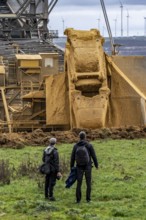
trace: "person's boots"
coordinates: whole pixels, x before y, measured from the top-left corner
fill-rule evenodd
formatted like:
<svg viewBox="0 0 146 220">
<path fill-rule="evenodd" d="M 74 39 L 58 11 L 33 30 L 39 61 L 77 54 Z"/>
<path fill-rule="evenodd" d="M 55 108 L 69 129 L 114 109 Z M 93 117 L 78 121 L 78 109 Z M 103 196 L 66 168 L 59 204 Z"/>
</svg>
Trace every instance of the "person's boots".
<svg viewBox="0 0 146 220">
<path fill-rule="evenodd" d="M 52 201 L 56 201 L 55 197 L 51 196 L 53 197 L 49 197 L 49 200 Z"/>
</svg>

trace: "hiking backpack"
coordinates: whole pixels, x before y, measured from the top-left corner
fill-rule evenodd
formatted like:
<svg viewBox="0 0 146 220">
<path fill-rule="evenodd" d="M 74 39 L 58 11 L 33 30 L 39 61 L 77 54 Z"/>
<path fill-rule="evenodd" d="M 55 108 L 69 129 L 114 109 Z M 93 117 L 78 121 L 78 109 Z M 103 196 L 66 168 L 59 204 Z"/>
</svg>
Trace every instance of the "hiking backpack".
<svg viewBox="0 0 146 220">
<path fill-rule="evenodd" d="M 80 146 L 78 146 L 76 150 L 75 155 L 76 164 L 79 166 L 84 166 L 88 165 L 89 161 L 90 160 L 88 151 L 86 146 L 84 145 Z"/>
</svg>

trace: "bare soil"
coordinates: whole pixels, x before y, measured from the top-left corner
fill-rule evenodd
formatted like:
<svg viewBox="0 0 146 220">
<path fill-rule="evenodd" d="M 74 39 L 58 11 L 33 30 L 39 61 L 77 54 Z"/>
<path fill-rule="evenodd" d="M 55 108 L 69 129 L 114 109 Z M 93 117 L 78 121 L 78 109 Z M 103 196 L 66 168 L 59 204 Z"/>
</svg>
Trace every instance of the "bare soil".
<svg viewBox="0 0 146 220">
<path fill-rule="evenodd" d="M 58 131 L 44 132 L 40 129 L 37 129 L 32 132 L 27 132 L 11 133 L 1 133 L 0 136 L 0 147 L 21 148 L 25 146 L 47 146 L 49 143 L 49 139 L 52 137 L 56 137 L 58 143 L 73 143 L 77 141 L 78 139 L 78 135 L 81 130 L 82 129 L 74 129 L 70 131 Z M 139 127 L 129 126 L 131 127 L 115 128 L 105 128 L 93 130 L 87 129 L 83 129 L 87 134 L 87 140 L 91 141 L 93 140 L 110 138 L 111 139 L 131 139 L 146 138 L 146 127 Z"/>
</svg>

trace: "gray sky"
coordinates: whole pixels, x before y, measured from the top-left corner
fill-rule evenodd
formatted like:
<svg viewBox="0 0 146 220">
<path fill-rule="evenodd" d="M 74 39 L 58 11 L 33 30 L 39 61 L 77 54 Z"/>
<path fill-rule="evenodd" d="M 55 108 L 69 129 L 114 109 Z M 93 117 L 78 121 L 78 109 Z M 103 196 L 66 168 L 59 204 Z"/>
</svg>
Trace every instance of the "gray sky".
<svg viewBox="0 0 146 220">
<path fill-rule="evenodd" d="M 88 30 L 92 28 L 96 28 L 100 30 L 101 34 L 104 36 L 108 36 L 100 3 L 100 0 L 59 0 L 57 4 L 53 10 L 50 16 L 49 29 L 55 29 L 59 30 L 59 35 L 62 36 L 63 34 L 63 29 L 70 28 L 85 30 Z M 113 36 L 119 36 L 123 33 L 123 36 L 146 35 L 146 20 L 143 18 L 146 17 L 146 0 L 104 0 Z M 123 15 L 122 18 L 123 18 L 121 23 L 121 11 Z M 121 4 L 123 5 L 123 10 L 121 10 Z M 120 24 L 123 23 L 123 25 Z M 123 28 L 123 32 L 122 31 Z"/>
</svg>

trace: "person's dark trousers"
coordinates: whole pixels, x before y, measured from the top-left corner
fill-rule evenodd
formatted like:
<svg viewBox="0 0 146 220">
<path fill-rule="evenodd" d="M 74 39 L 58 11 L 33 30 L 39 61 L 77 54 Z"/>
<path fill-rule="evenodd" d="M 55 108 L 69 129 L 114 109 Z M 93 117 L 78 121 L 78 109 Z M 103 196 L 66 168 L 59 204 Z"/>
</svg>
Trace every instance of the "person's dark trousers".
<svg viewBox="0 0 146 220">
<path fill-rule="evenodd" d="M 51 173 L 48 175 L 46 175 L 45 180 L 45 198 L 48 198 L 48 196 L 51 197 L 53 197 L 53 190 L 56 183 L 56 173 Z"/>
<path fill-rule="evenodd" d="M 86 185 L 87 186 L 86 193 L 86 200 L 89 201 L 90 201 L 91 197 L 90 199 L 91 191 L 91 166 L 82 167 L 78 167 L 77 165 L 77 180 L 76 195 L 76 201 L 79 202 L 80 202 L 82 196 L 81 189 L 82 184 L 83 176 L 85 173 Z"/>
</svg>

